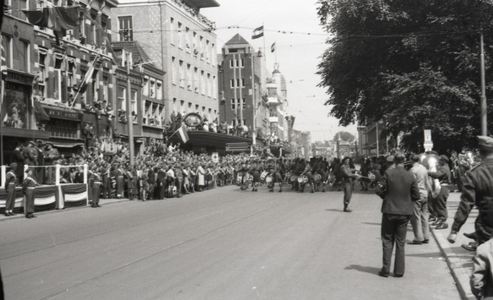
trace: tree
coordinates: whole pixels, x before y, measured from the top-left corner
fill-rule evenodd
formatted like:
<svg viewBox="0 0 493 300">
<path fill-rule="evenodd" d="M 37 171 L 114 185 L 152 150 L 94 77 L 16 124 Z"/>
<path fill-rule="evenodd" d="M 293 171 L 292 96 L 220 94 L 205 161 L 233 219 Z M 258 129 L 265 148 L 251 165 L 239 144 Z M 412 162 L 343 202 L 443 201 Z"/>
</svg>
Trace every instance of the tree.
<svg viewBox="0 0 493 300">
<path fill-rule="evenodd" d="M 348 132 L 343 131 L 339 131 L 341 132 L 336 133 L 333 139 L 334 142 L 338 140 L 339 139 L 346 142 L 352 142 L 355 140 L 355 136 L 352 134 Z"/>
<path fill-rule="evenodd" d="M 404 133 L 403 146 L 409 150 L 420 151 L 418 144 L 423 142 L 423 129 L 432 129 L 434 145 L 440 151 L 459 149 L 463 145 L 473 145 L 480 128 L 479 110 L 480 82 L 480 61 L 479 52 L 480 30 L 484 32 L 486 42 L 493 43 L 493 1 L 451 0 L 418 0 L 414 1 L 396 0 L 320 0 L 318 10 L 321 23 L 330 35 L 328 41 L 329 47 L 324 54 L 317 73 L 321 75 L 320 86 L 327 88 L 328 100 L 325 105 L 331 105 L 331 115 L 337 117 L 343 126 L 357 122 L 362 125 L 375 121 L 384 121 L 387 134 L 396 137 L 400 132 Z M 491 48 L 485 46 L 486 78 L 493 78 L 493 68 L 488 68 L 493 52 Z M 493 90 L 493 83 L 487 86 L 487 94 Z"/>
</svg>

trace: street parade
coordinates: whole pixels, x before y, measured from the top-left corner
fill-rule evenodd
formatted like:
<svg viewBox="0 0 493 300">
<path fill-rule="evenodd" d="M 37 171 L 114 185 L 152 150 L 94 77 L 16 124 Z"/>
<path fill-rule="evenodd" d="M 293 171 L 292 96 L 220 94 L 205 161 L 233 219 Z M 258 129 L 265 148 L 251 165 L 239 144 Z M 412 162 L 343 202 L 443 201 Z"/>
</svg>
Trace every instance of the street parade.
<svg viewBox="0 0 493 300">
<path fill-rule="evenodd" d="M 493 1 L 453 0 L 406 1 L 402 0 L 319 0 L 307 3 L 291 0 L 158 0 L 4 0 L 0 18 L 0 299 L 46 299 L 309 300 L 370 299 L 493 300 L 493 130 L 491 98 L 493 91 Z"/>
</svg>

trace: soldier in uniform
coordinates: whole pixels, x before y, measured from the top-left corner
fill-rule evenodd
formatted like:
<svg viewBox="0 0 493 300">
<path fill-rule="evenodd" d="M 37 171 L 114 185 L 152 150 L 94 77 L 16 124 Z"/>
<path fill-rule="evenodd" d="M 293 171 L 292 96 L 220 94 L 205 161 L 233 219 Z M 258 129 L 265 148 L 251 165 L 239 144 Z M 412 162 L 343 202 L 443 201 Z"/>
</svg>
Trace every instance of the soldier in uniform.
<svg viewBox="0 0 493 300">
<path fill-rule="evenodd" d="M 463 188 L 461 196 L 461 201 L 457 210 L 450 234 L 448 237 L 449 242 L 454 243 L 457 237 L 457 234 L 462 226 L 466 221 L 470 212 L 474 206 L 478 206 L 479 214 L 475 221 L 476 241 L 480 245 L 486 242 L 493 237 L 493 158 L 493 138 L 486 136 L 478 136 L 479 149 L 481 158 L 481 164 L 472 169 L 466 173 L 463 179 Z"/>
<path fill-rule="evenodd" d="M 29 141 L 27 145 L 25 146 L 23 150 L 24 164 L 29 166 L 33 166 L 36 165 L 37 161 L 37 154 L 33 148 L 35 144 L 34 141 Z M 31 175 L 34 176 L 35 176 L 35 174 Z M 33 168 L 33 172 L 34 174 L 34 170 Z"/>
<path fill-rule="evenodd" d="M 433 210 L 437 216 L 437 220 L 431 225 L 436 225 L 436 229 L 444 229 L 448 228 L 448 224 L 446 222 L 448 217 L 447 204 L 447 200 L 449 195 L 449 191 L 448 186 L 451 181 L 451 174 L 450 169 L 448 165 L 449 160 L 446 155 L 441 155 L 439 161 L 439 165 L 436 172 L 428 172 L 428 174 L 431 178 L 435 178 L 439 180 L 441 185 L 442 185 L 439 193 L 436 198 L 433 198 L 432 201 Z"/>
<path fill-rule="evenodd" d="M 344 212 L 351 212 L 352 210 L 348 207 L 351 200 L 353 189 L 353 178 L 359 177 L 357 176 L 359 175 L 351 173 L 351 169 L 349 165 L 350 161 L 350 157 L 346 157 L 343 159 L 343 163 L 341 167 L 340 166 L 340 171 L 342 176 L 344 191 Z"/>
<path fill-rule="evenodd" d="M 25 197 L 25 205 L 24 209 L 26 218 L 35 218 L 37 217 L 33 214 L 34 212 L 35 188 L 38 184 L 36 180 L 33 177 L 34 168 L 30 167 L 25 171 L 27 175 L 23 182 L 23 190 Z"/>
<path fill-rule="evenodd" d="M 17 164 L 17 168 L 14 171 L 19 181 L 21 183 L 24 177 L 24 161 L 23 150 L 24 146 L 19 142 L 17 146 L 14 150 L 14 162 L 18 163 Z"/>
<path fill-rule="evenodd" d="M 44 149 L 44 144 L 42 140 L 37 140 L 37 145 L 33 148 L 36 152 L 37 160 L 36 165 L 41 166 L 45 165 L 44 152 L 43 147 Z M 40 167 L 36 169 L 36 179 L 37 177 L 39 183 L 45 183 L 45 172 L 44 168 Z"/>
<path fill-rule="evenodd" d="M 92 175 L 93 179 L 92 186 L 92 205 L 91 205 L 93 208 L 100 207 L 99 203 L 100 197 L 100 192 L 101 192 L 100 188 L 103 182 L 102 183 L 102 178 L 101 174 L 105 171 L 103 167 L 96 167 L 93 172 Z"/>
<path fill-rule="evenodd" d="M 44 161 L 47 167 L 46 168 L 46 176 L 45 183 L 50 185 L 55 184 L 55 175 L 56 169 L 54 165 L 55 161 L 59 159 L 60 155 L 57 149 L 53 148 L 53 144 L 49 142 L 47 142 L 45 148 L 44 157 Z"/>
<path fill-rule="evenodd" d="M 6 176 L 5 188 L 7 193 L 7 197 L 5 207 L 5 216 L 12 216 L 16 214 L 13 212 L 15 205 L 15 188 L 18 184 L 18 180 L 16 175 L 15 172 L 17 167 L 17 163 L 13 163 L 10 165 L 10 169 Z"/>
</svg>

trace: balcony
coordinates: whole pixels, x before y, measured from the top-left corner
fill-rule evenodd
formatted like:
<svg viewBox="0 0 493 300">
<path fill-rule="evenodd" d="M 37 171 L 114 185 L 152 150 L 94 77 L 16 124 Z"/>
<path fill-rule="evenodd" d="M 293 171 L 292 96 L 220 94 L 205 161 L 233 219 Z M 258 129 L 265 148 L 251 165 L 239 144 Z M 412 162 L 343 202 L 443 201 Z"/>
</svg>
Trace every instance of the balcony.
<svg viewBox="0 0 493 300">
<path fill-rule="evenodd" d="M 277 116 L 272 116 L 270 117 L 269 118 L 269 122 L 272 123 L 278 123 L 279 121 Z"/>
</svg>

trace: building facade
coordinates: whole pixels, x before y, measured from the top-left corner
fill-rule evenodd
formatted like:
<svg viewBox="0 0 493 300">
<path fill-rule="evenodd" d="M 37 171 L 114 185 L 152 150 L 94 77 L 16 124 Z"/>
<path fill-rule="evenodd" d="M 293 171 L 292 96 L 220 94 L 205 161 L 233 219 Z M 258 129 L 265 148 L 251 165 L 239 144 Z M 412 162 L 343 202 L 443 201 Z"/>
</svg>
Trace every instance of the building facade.
<svg viewBox="0 0 493 300">
<path fill-rule="evenodd" d="M 192 0 L 166 0 L 162 1 L 133 2 L 123 1 L 111 12 L 113 26 L 118 33 L 113 41 L 138 41 L 146 51 L 152 64 L 165 72 L 162 78 L 163 86 L 164 114 L 166 120 L 174 113 L 184 115 L 191 112 L 197 112 L 204 118 L 210 121 L 214 120 L 218 117 L 217 62 L 216 36 L 213 32 L 216 25 L 200 13 L 200 9 L 220 6 L 215 0 L 196 1 Z"/>
</svg>

